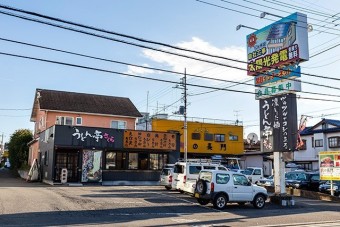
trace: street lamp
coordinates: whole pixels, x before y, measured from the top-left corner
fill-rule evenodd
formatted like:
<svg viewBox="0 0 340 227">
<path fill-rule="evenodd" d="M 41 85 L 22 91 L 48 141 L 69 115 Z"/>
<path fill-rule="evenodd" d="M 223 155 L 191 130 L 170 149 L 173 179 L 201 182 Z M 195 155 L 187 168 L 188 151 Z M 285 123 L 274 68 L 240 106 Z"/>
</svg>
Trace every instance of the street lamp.
<svg viewBox="0 0 340 227">
<path fill-rule="evenodd" d="M 237 31 L 243 27 L 246 28 L 254 30 L 258 30 L 258 29 L 251 27 L 240 24 L 236 27 L 236 31 Z"/>
<path fill-rule="evenodd" d="M 276 17 L 283 18 L 283 17 L 278 15 L 266 12 L 262 12 L 260 15 L 260 18 L 263 18 L 267 15 L 275 16 Z"/>
</svg>

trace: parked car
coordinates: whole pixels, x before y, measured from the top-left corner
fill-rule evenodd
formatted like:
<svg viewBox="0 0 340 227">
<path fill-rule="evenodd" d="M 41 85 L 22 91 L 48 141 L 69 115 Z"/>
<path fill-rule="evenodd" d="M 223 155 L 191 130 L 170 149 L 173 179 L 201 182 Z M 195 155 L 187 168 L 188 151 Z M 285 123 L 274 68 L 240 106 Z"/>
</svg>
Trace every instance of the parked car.
<svg viewBox="0 0 340 227">
<path fill-rule="evenodd" d="M 330 195 L 331 191 L 331 181 L 327 181 L 319 185 L 319 191 L 325 193 L 329 193 Z M 333 191 L 335 196 L 339 196 L 340 194 L 340 181 L 333 181 L 332 183 L 333 187 Z"/>
<path fill-rule="evenodd" d="M 5 168 L 10 168 L 11 166 L 10 161 L 9 163 L 9 159 L 7 159 L 4 165 Z"/>
<path fill-rule="evenodd" d="M 269 177 L 260 179 L 257 184 L 261 186 L 272 186 L 273 188 L 274 184 L 274 176 L 272 175 L 270 176 Z"/>
<path fill-rule="evenodd" d="M 259 180 L 264 178 L 263 171 L 263 169 L 259 167 L 249 167 L 245 169 L 242 173 L 246 175 L 252 183 L 257 184 Z"/>
<path fill-rule="evenodd" d="M 195 190 L 194 196 L 199 204 L 204 205 L 208 204 L 209 202 L 213 203 L 214 207 L 217 209 L 224 209 L 228 203 L 238 203 L 239 205 L 243 205 L 248 202 L 252 203 L 254 207 L 260 209 L 265 206 L 265 202 L 268 196 L 267 191 L 264 187 L 262 187 L 252 184 L 245 175 L 231 171 L 211 170 L 202 170 L 199 175 Z"/>
<path fill-rule="evenodd" d="M 162 169 L 160 177 L 160 181 L 159 181 L 161 186 L 165 186 L 166 189 L 169 190 L 172 188 L 173 173 L 174 165 L 168 164 Z"/>
<path fill-rule="evenodd" d="M 196 159 L 191 159 L 186 162 L 182 162 L 182 161 L 175 163 L 173 174 L 173 178 L 172 187 L 182 193 L 187 192 L 185 193 L 193 194 L 196 185 L 196 181 L 201 170 L 212 169 L 222 170 L 227 171 L 228 169 L 224 166 L 217 163 L 212 163 L 208 161 L 201 161 L 200 159 L 194 160 Z"/>
<path fill-rule="evenodd" d="M 319 172 L 314 172 L 296 171 L 292 171 L 285 174 L 286 182 L 286 187 L 301 189 L 311 190 L 314 191 L 318 191 L 319 189 L 320 181 L 320 177 Z"/>
</svg>

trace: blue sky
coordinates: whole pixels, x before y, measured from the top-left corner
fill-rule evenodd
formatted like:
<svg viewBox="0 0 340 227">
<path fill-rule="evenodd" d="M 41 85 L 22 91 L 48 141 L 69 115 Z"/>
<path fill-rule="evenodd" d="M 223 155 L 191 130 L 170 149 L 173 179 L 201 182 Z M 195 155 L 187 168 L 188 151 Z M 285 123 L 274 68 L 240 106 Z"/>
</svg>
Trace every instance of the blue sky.
<svg viewBox="0 0 340 227">
<path fill-rule="evenodd" d="M 325 49 L 332 49 L 312 58 L 307 62 L 301 64 L 303 73 L 311 73 L 323 76 L 340 77 L 337 67 L 340 61 L 339 47 L 335 46 L 340 42 L 340 26 L 336 26 L 338 16 L 330 17 L 340 11 L 340 2 L 335 0 L 325 2 L 320 0 L 288 0 L 285 8 L 279 4 L 284 1 L 261 0 L 237 1 L 203 0 L 207 3 L 191 0 L 150 0 L 146 1 L 134 0 L 81 1 L 77 0 L 24 1 L 2 0 L 0 4 L 6 5 L 96 27 L 145 39 L 160 42 L 245 61 L 246 57 L 246 36 L 252 31 L 245 28 L 236 31 L 236 25 L 241 24 L 259 29 L 279 19 L 270 15 L 263 19 L 259 18 L 260 12 L 265 11 L 285 17 L 297 11 L 307 14 L 309 23 L 313 24 L 314 30 L 309 33 L 309 48 L 311 56 Z M 16 129 L 25 128 L 33 129 L 33 123 L 29 121 L 36 88 L 68 91 L 125 97 L 130 98 L 140 112 L 173 114 L 181 104 L 181 90 L 174 88 L 174 84 L 146 80 L 111 74 L 0 55 L 1 69 L 0 79 L 2 96 L 0 108 L 0 133 L 4 133 L 6 142 Z M 157 52 L 137 47 L 60 29 L 0 14 L 0 38 L 15 40 L 134 64 L 182 72 L 186 69 L 187 73 L 213 78 L 217 78 L 241 82 L 251 79 L 246 72 Z M 254 95 L 223 91 L 218 91 L 188 86 L 188 116 L 236 121 L 236 119 L 243 121 L 245 137 L 250 131 L 259 134 L 259 107 Z M 1 52 L 16 54 L 76 64 L 149 77 L 180 82 L 181 76 L 167 73 L 141 69 L 34 48 L 1 41 Z M 307 125 L 313 125 L 323 117 L 335 119 L 340 119 L 340 103 L 300 99 L 298 103 L 298 119 L 303 113 L 314 117 L 309 119 Z M 229 87 L 230 83 L 188 77 L 188 83 L 217 87 Z M 302 83 L 302 91 L 308 91 L 340 95 L 337 90 Z M 307 81 L 340 88 L 340 82 L 302 75 L 302 82 Z M 241 91 L 254 91 L 253 87 L 238 85 L 230 88 Z M 205 59 L 243 67 L 244 64 L 213 59 L 204 56 Z M 300 94 L 305 97 L 319 97 L 311 94 Z M 205 3 L 214 4 L 222 7 L 211 6 Z M 118 39 L 128 39 L 116 36 L 111 36 Z M 227 8 L 242 12 L 229 11 Z M 329 100 L 330 97 L 320 96 Z M 161 49 L 165 47 L 153 46 Z"/>
</svg>

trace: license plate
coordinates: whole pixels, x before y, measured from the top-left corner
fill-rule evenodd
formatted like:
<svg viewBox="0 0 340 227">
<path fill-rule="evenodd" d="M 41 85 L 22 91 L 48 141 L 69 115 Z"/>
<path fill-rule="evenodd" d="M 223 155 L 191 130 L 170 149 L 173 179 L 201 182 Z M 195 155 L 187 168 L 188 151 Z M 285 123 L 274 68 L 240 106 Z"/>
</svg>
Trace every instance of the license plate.
<svg viewBox="0 0 340 227">
<path fill-rule="evenodd" d="M 199 194 L 197 193 L 196 192 L 194 196 L 196 197 L 194 198 L 199 198 Z"/>
</svg>

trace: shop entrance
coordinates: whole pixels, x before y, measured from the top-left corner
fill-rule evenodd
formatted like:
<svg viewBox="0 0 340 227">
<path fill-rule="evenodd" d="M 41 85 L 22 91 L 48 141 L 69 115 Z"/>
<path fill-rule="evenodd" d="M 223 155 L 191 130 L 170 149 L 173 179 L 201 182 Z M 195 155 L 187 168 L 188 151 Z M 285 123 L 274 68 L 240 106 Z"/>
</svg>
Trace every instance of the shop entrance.
<svg viewBox="0 0 340 227">
<path fill-rule="evenodd" d="M 56 182 L 61 182 L 60 178 L 61 170 L 64 168 L 66 168 L 68 172 L 67 178 L 67 182 L 79 182 L 80 180 L 80 175 L 81 171 L 80 164 L 80 151 L 78 150 L 59 150 L 56 152 L 55 171 L 55 176 L 54 178 Z"/>
</svg>

